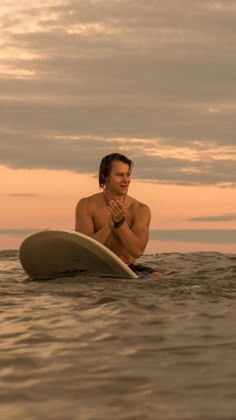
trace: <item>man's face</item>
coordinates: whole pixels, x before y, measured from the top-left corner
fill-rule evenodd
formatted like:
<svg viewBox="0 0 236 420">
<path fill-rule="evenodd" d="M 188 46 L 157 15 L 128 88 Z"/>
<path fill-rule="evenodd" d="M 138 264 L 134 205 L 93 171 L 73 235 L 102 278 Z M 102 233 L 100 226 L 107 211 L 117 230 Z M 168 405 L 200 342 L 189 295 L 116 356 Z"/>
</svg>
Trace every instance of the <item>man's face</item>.
<svg viewBox="0 0 236 420">
<path fill-rule="evenodd" d="M 112 164 L 110 175 L 107 177 L 105 186 L 108 189 L 112 192 L 120 195 L 127 194 L 129 185 L 131 180 L 131 171 L 128 164 L 124 163 L 120 161 L 113 161 Z"/>
</svg>

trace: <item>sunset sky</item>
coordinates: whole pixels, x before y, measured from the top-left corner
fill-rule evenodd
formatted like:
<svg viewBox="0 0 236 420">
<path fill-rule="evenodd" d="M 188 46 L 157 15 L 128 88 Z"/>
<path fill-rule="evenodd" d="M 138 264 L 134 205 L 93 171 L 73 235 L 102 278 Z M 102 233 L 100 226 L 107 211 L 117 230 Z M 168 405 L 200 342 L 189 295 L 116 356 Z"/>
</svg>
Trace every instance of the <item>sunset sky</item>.
<svg viewBox="0 0 236 420">
<path fill-rule="evenodd" d="M 18 248 L 24 237 L 32 231 L 45 228 L 74 229 L 74 212 L 77 201 L 82 197 L 99 191 L 97 177 L 98 167 L 102 156 L 116 151 L 127 155 L 135 164 L 129 194 L 150 206 L 152 214 L 150 238 L 146 253 L 171 252 L 214 251 L 236 253 L 236 34 L 236 0 L 33 0 L 1 0 L 0 17 L 1 34 L 0 45 L 0 250 Z"/>
</svg>

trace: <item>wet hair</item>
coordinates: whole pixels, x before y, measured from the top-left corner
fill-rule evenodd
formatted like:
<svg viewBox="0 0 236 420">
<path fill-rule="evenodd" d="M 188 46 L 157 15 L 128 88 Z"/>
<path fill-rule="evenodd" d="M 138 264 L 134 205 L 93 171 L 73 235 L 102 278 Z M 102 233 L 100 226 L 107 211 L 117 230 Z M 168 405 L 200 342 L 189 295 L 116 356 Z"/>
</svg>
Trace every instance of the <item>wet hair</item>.
<svg viewBox="0 0 236 420">
<path fill-rule="evenodd" d="M 132 170 L 133 166 L 133 162 L 124 155 L 117 153 L 113 153 L 103 157 L 100 164 L 99 173 L 99 184 L 100 188 L 104 188 L 106 179 L 110 174 L 112 166 L 112 162 L 115 161 L 120 161 L 128 165 L 130 170 Z"/>
</svg>

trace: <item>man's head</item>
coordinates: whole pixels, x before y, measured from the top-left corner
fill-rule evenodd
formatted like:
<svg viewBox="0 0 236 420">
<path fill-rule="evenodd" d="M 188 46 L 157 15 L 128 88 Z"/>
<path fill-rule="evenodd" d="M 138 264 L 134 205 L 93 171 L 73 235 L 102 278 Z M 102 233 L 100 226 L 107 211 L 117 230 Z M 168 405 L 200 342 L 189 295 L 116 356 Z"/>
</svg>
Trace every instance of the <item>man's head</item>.
<svg viewBox="0 0 236 420">
<path fill-rule="evenodd" d="M 99 184 L 100 188 L 104 188 L 106 183 L 114 168 L 114 166 L 118 166 L 115 164 L 120 162 L 122 165 L 122 174 L 124 168 L 126 173 L 130 173 L 130 175 L 133 167 L 133 162 L 124 155 L 117 153 L 111 153 L 113 154 L 106 155 L 101 161 L 99 171 Z"/>
</svg>

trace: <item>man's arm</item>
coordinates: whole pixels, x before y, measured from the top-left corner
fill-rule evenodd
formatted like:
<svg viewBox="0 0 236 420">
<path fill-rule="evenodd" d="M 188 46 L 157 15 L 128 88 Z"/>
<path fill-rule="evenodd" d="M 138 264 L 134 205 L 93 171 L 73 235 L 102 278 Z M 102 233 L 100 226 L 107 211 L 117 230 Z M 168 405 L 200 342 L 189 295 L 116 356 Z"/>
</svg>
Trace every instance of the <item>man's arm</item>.
<svg viewBox="0 0 236 420">
<path fill-rule="evenodd" d="M 119 237 L 126 250 L 135 258 L 140 257 L 143 253 L 146 247 L 149 237 L 149 226 L 151 218 L 150 210 L 147 206 L 143 204 L 139 204 L 134 211 L 134 221 L 130 229 L 126 221 L 118 228 L 114 229 Z"/>
<path fill-rule="evenodd" d="M 78 203 L 76 207 L 76 215 L 75 230 L 86 235 L 91 237 L 101 243 L 104 244 L 112 230 L 112 223 L 109 223 L 95 233 L 94 229 L 94 225 L 92 215 L 92 205 L 88 198 L 82 198 Z"/>
</svg>

